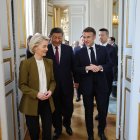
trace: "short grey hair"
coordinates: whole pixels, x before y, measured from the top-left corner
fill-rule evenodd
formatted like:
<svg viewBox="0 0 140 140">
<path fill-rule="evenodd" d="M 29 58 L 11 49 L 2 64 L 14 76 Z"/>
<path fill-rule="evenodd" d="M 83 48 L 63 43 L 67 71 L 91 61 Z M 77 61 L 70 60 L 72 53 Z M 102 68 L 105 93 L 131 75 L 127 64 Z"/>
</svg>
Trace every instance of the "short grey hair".
<svg viewBox="0 0 140 140">
<path fill-rule="evenodd" d="M 29 43 L 29 50 L 33 55 L 34 53 L 34 48 L 40 44 L 43 40 L 48 40 L 49 42 L 49 38 L 46 36 L 41 35 L 43 34 L 37 33 L 33 35 Z"/>
</svg>

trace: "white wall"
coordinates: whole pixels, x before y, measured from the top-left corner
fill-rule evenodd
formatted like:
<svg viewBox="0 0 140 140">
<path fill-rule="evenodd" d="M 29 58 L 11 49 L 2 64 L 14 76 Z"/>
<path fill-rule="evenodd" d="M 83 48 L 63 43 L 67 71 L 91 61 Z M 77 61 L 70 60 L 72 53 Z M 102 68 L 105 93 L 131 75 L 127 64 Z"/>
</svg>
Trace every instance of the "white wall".
<svg viewBox="0 0 140 140">
<path fill-rule="evenodd" d="M 54 5 L 62 7 L 65 6 L 63 7 L 67 6 L 69 9 L 69 38 L 70 44 L 75 40 L 79 40 L 82 33 L 82 31 L 85 27 L 89 26 L 89 23 L 88 18 L 89 20 L 88 14 L 89 10 L 88 9 L 88 0 L 54 0 L 53 3 Z"/>
<path fill-rule="evenodd" d="M 97 33 L 97 37 L 96 41 L 98 42 L 98 30 L 101 28 L 107 28 L 109 31 L 111 37 L 112 33 L 112 14 L 113 0 L 89 0 L 89 26 L 93 27 L 93 29 L 94 27 Z"/>
</svg>

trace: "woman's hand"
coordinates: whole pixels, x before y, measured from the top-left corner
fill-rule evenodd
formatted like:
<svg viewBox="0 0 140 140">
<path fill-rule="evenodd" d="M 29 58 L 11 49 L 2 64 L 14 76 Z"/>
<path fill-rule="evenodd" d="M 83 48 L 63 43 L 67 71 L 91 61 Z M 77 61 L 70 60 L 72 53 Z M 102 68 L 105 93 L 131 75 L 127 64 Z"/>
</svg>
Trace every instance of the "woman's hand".
<svg viewBox="0 0 140 140">
<path fill-rule="evenodd" d="M 44 93 L 47 99 L 51 97 L 50 96 L 52 95 L 52 92 L 49 90 L 45 93 Z"/>
<path fill-rule="evenodd" d="M 48 99 L 46 95 L 44 93 L 38 92 L 37 97 L 38 99 L 43 100 L 44 100 Z"/>
</svg>

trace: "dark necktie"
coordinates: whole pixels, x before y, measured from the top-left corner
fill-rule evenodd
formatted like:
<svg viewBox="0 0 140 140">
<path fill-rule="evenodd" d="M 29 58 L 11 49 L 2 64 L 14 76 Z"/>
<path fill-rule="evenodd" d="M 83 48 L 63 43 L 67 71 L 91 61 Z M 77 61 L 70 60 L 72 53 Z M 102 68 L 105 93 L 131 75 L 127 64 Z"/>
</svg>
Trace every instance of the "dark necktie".
<svg viewBox="0 0 140 140">
<path fill-rule="evenodd" d="M 57 45 L 55 48 L 56 49 L 55 54 L 55 58 L 58 65 L 59 63 L 59 53 Z"/>
<path fill-rule="evenodd" d="M 92 64 L 96 64 L 95 54 L 93 48 L 93 47 L 88 48 L 91 50 L 90 57 L 91 55 L 91 62 Z"/>
</svg>

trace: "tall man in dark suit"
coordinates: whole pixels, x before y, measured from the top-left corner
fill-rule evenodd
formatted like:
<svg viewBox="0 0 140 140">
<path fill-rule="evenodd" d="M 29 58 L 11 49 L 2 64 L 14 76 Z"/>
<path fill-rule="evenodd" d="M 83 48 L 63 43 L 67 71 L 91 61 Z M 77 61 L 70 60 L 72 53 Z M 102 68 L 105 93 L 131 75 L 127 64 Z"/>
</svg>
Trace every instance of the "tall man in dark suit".
<svg viewBox="0 0 140 140">
<path fill-rule="evenodd" d="M 109 103 L 109 98 L 112 91 L 113 74 L 113 68 L 115 64 L 117 57 L 116 51 L 114 47 L 109 44 L 108 45 L 109 31 L 105 28 L 101 28 L 99 31 L 99 37 L 100 45 L 104 46 L 106 49 L 109 56 L 110 61 L 112 65 L 112 67 L 105 72 L 107 80 L 109 90 L 108 95 L 107 101 L 106 104 L 106 108 L 107 106 L 106 111 L 106 115 L 107 115 Z M 95 117 L 96 120 L 99 118 Z"/>
<path fill-rule="evenodd" d="M 75 69 L 80 78 L 79 82 L 80 88 L 81 91 L 83 95 L 83 99 L 85 110 L 85 117 L 86 125 L 88 136 L 88 140 L 92 140 L 94 139 L 93 132 L 93 106 L 94 108 L 93 101 L 95 95 L 98 110 L 99 112 L 99 118 L 98 133 L 101 140 L 106 140 L 106 135 L 105 137 L 104 131 L 106 124 L 106 105 L 108 89 L 107 82 L 105 75 L 105 71 L 109 69 L 111 64 L 110 64 L 107 52 L 105 47 L 98 45 L 95 44 L 94 41 L 96 37 L 96 32 L 92 27 L 88 27 L 83 30 L 83 37 L 85 45 L 85 47 L 81 48 L 81 50 L 76 53 L 75 60 Z"/>
<path fill-rule="evenodd" d="M 46 57 L 52 59 L 53 61 L 54 75 L 56 83 L 56 88 L 54 92 L 53 97 L 56 111 L 55 109 L 55 111 L 53 115 L 53 125 L 55 129 L 55 133 L 53 139 L 58 139 L 62 132 L 62 123 L 65 128 L 66 128 L 66 132 L 70 135 L 72 135 L 71 123 L 71 119 L 73 111 L 73 79 L 72 75 L 73 69 L 73 52 L 72 47 L 62 44 L 63 36 L 63 32 L 61 28 L 53 28 L 50 33 L 51 41 L 49 45 L 48 46 L 48 51 Z M 63 116 L 63 121 L 62 119 Z"/>
</svg>

